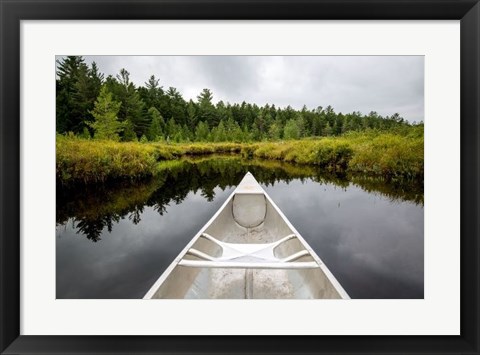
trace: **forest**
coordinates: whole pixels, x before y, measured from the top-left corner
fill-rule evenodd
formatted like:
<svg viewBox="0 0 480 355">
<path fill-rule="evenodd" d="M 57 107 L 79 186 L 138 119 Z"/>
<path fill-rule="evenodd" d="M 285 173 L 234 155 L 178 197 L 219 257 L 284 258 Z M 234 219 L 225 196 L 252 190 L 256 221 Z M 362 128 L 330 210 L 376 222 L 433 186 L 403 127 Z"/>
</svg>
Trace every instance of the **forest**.
<svg viewBox="0 0 480 355">
<path fill-rule="evenodd" d="M 84 138 L 129 142 L 133 141 L 148 142 L 246 142 L 289 140 L 310 137 L 339 136 L 349 132 L 358 132 L 372 130 L 383 132 L 404 132 L 414 125 L 423 127 L 423 123 L 410 123 L 402 118 L 398 113 L 384 117 L 373 111 L 365 115 L 359 112 L 344 113 L 336 112 L 331 106 L 311 108 L 304 106 L 300 111 L 288 106 L 283 108 L 268 104 L 260 106 L 254 103 L 232 103 L 220 101 L 215 103 L 212 91 L 206 88 L 201 91 L 195 100 L 185 100 L 176 88 L 162 86 L 159 78 L 152 75 L 143 86 L 136 86 L 130 79 L 130 73 L 124 68 L 115 76 L 110 75 L 106 77 L 99 70 L 95 62 L 89 66 L 81 56 L 68 56 L 57 61 L 56 84 L 56 133 Z"/>
<path fill-rule="evenodd" d="M 214 102 L 211 90 L 203 89 L 195 100 L 185 100 L 176 88 L 165 89 L 153 74 L 143 87 L 134 85 L 127 70 L 122 68 L 117 76 L 104 77 L 94 62 L 88 66 L 82 56 L 70 56 L 57 61 L 56 86 L 56 156 L 57 184 L 99 184 L 114 180 L 138 180 L 159 174 L 159 162 L 190 156 L 233 154 L 252 159 L 275 160 L 298 164 L 315 165 L 326 171 L 354 174 L 365 174 L 387 178 L 405 178 L 423 181 L 424 155 L 424 122 L 410 123 L 397 114 L 385 118 L 373 111 L 366 115 L 356 112 L 344 114 L 336 111 L 330 106 L 296 110 L 289 106 L 281 108 L 269 104 Z"/>
</svg>

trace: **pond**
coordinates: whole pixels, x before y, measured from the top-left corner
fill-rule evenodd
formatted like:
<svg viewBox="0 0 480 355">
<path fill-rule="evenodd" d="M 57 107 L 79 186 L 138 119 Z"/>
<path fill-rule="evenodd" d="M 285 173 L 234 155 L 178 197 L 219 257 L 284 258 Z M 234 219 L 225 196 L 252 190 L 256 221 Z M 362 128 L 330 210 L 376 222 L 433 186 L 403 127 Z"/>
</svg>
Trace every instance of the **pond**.
<svg viewBox="0 0 480 355">
<path fill-rule="evenodd" d="M 321 171 L 313 167 L 287 164 L 276 161 L 246 160 L 232 156 L 212 157 L 197 159 L 193 158 L 163 162 L 160 167 L 162 171 L 158 176 L 147 181 L 67 189 L 57 186 L 56 266 L 56 298 L 97 299 L 141 298 L 190 240 L 221 206 L 247 171 L 251 172 L 277 205 L 324 262 L 352 298 L 424 298 L 424 234 L 423 185 L 415 182 L 390 181 L 364 176 L 341 176 Z"/>
</svg>

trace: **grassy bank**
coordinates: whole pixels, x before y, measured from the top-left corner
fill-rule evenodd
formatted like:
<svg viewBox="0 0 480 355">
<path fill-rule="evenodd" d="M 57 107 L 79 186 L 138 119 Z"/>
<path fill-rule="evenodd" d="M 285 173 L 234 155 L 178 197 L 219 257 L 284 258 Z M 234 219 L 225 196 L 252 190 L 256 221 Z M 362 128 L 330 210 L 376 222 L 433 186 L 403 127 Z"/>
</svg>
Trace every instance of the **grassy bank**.
<svg viewBox="0 0 480 355">
<path fill-rule="evenodd" d="M 342 171 L 354 173 L 358 172 L 390 178 L 399 176 L 408 178 L 423 179 L 424 152 L 423 145 L 423 132 L 413 131 L 407 134 L 378 133 L 374 132 L 355 133 L 337 137 L 278 142 L 238 143 L 202 143 L 180 144 L 150 143 L 122 143 L 106 141 L 87 140 L 57 136 L 56 145 L 56 170 L 58 182 L 63 184 L 76 183 L 83 183 L 87 184 L 101 182 L 112 179 L 138 179 L 158 174 L 162 169 L 158 163 L 159 161 L 172 160 L 187 155 L 228 154 L 240 154 L 245 157 L 284 161 L 301 164 L 311 164 L 319 166 L 328 171 Z"/>
</svg>

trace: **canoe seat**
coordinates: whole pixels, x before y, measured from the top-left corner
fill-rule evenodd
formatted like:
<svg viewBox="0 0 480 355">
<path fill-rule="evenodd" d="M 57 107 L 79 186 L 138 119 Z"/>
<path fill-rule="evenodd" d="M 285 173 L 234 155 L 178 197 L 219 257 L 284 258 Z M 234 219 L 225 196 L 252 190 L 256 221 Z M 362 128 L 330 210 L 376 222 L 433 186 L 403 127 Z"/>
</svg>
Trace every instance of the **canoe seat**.
<svg viewBox="0 0 480 355">
<path fill-rule="evenodd" d="M 208 234 L 204 233 L 200 236 L 209 240 L 221 247 L 223 254 L 219 257 L 214 257 L 193 248 L 191 248 L 186 252 L 203 260 L 190 260 L 182 259 L 178 264 L 183 266 L 198 267 L 229 268 L 289 269 L 308 268 L 316 268 L 320 266 L 315 262 L 292 262 L 302 257 L 310 254 L 307 250 L 303 250 L 284 258 L 277 258 L 274 254 L 274 249 L 283 243 L 291 239 L 296 238 L 295 234 L 291 234 L 273 243 L 257 244 L 249 244 L 229 243 L 220 241 Z"/>
<path fill-rule="evenodd" d="M 265 221 L 267 210 L 267 202 L 264 194 L 259 194 L 256 193 L 252 194 L 235 194 L 233 198 L 232 209 L 233 218 L 239 225 L 245 228 L 252 228 L 260 226 Z"/>
</svg>

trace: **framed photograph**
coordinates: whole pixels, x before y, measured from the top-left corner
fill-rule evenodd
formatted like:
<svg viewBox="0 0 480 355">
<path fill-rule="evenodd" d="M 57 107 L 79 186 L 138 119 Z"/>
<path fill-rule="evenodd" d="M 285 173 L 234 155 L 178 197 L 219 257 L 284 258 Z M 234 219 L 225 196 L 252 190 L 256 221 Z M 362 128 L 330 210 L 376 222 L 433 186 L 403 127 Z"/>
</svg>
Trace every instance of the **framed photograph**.
<svg viewBox="0 0 480 355">
<path fill-rule="evenodd" d="M 479 353 L 478 147 L 480 108 L 480 6 L 477 1 L 320 1 L 183 1 L 167 2 L 1 1 L 1 251 L 1 319 L 0 350 L 2 354 L 71 353 L 350 353 Z"/>
</svg>

